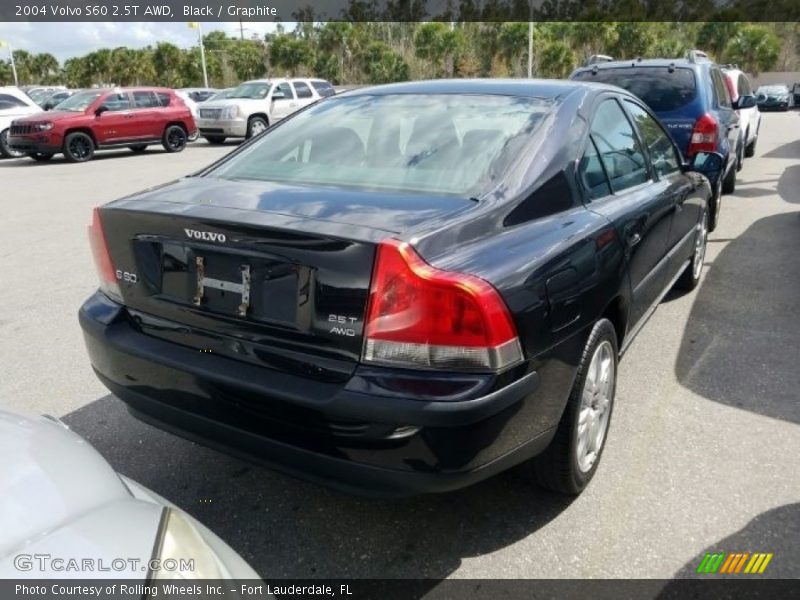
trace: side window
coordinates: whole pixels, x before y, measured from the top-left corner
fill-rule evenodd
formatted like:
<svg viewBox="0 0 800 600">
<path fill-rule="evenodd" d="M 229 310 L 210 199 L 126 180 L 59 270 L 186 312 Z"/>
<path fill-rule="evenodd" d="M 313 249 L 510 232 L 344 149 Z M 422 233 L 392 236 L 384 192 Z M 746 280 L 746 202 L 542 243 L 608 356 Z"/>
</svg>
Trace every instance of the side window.
<svg viewBox="0 0 800 600">
<path fill-rule="evenodd" d="M 102 104 L 107 107 L 109 111 L 122 111 L 131 109 L 130 100 L 127 93 L 112 93 L 105 97 Z"/>
<path fill-rule="evenodd" d="M 602 163 L 610 181 L 612 190 L 616 192 L 644 183 L 648 180 L 649 176 L 644 154 L 636 137 L 633 128 L 624 113 L 620 105 L 614 100 L 604 100 L 598 109 L 594 117 L 591 130 L 591 135 Z"/>
<path fill-rule="evenodd" d="M 738 92 L 739 96 L 746 95 L 752 95 L 753 93 L 752 88 L 748 79 L 745 75 L 739 75 L 738 82 Z"/>
<path fill-rule="evenodd" d="M 24 102 L 13 96 L 8 94 L 0 94 L 0 102 L 4 103 L 10 107 L 23 107 L 28 106 Z"/>
<path fill-rule="evenodd" d="M 680 169 L 680 160 L 673 143 L 661 126 L 652 116 L 636 103 L 626 100 L 626 105 L 636 125 L 647 148 L 655 171 L 661 177 Z"/>
<path fill-rule="evenodd" d="M 295 98 L 294 92 L 291 86 L 287 81 L 278 85 L 276 89 L 281 91 L 284 95 L 284 99 L 289 100 L 294 100 Z"/>
<path fill-rule="evenodd" d="M 317 80 L 313 80 L 310 82 L 320 96 L 325 97 L 335 95 L 335 91 L 332 85 L 326 81 Z"/>
<path fill-rule="evenodd" d="M 309 98 L 313 97 L 313 93 L 306 83 L 301 82 L 297 81 L 298 82 L 294 82 L 294 87 L 296 91 L 298 98 Z"/>
<path fill-rule="evenodd" d="M 152 92 L 146 91 L 134 91 L 133 94 L 134 108 L 152 108 L 161 106 L 156 96 Z"/>
<path fill-rule="evenodd" d="M 714 68 L 710 71 L 712 83 L 719 107 L 723 107 L 732 108 L 732 102 L 727 87 L 719 70 Z"/>
<path fill-rule="evenodd" d="M 609 182 L 598 153 L 595 143 L 590 137 L 589 143 L 579 166 L 579 174 L 582 182 L 589 195 L 592 200 L 601 198 L 611 193 Z"/>
<path fill-rule="evenodd" d="M 169 94 L 164 92 L 156 92 L 156 96 L 160 106 L 165 107 L 170 106 L 171 98 Z"/>
</svg>

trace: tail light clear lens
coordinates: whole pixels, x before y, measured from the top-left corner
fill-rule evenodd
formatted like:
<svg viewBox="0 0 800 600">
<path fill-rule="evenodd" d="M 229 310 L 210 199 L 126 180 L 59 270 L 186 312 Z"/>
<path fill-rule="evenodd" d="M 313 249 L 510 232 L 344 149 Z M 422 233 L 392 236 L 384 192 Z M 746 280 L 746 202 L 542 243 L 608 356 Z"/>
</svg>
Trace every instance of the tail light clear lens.
<svg viewBox="0 0 800 600">
<path fill-rule="evenodd" d="M 426 263 L 409 244 L 387 239 L 379 245 L 372 281 L 365 330 L 364 361 L 408 368 L 424 368 L 448 370 L 497 372 L 519 363 L 523 356 L 516 329 L 508 310 L 499 293 L 486 281 L 473 276 L 439 270 Z"/>
<path fill-rule="evenodd" d="M 709 114 L 704 114 L 695 122 L 688 150 L 689 158 L 700 151 L 713 152 L 717 150 L 718 126 L 716 119 Z"/>
<path fill-rule="evenodd" d="M 121 300 L 121 295 L 115 271 L 109 250 L 98 208 L 93 208 L 92 222 L 88 229 L 88 235 L 95 264 L 100 280 L 100 289 L 105 293 L 114 299 Z"/>
</svg>

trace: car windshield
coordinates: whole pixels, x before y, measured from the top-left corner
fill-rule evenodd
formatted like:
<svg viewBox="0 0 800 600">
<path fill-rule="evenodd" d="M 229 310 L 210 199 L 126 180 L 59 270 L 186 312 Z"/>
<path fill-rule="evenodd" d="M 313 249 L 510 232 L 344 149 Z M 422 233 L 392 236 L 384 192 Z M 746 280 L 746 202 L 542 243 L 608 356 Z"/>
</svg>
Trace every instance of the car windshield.
<svg viewBox="0 0 800 600">
<path fill-rule="evenodd" d="M 212 177 L 391 190 L 405 192 L 431 192 L 472 197 L 491 184 L 496 185 L 501 176 L 522 153 L 522 148 L 534 137 L 552 106 L 552 101 L 528 97 L 440 94 L 436 95 L 393 94 L 333 97 L 298 114 L 264 135 L 262 139 L 211 172 Z"/>
<path fill-rule="evenodd" d="M 230 92 L 229 98 L 256 99 L 262 99 L 266 97 L 271 86 L 271 83 L 245 83 L 240 85 Z"/>
<path fill-rule="evenodd" d="M 75 94 L 62 102 L 55 107 L 60 111 L 83 112 L 104 92 L 99 91 L 88 91 Z"/>
<path fill-rule="evenodd" d="M 788 94 L 789 90 L 787 86 L 779 85 L 771 85 L 759 87 L 757 93 L 772 94 Z"/>
<path fill-rule="evenodd" d="M 584 81 L 589 81 L 613 85 L 623 88 L 639 97 L 655 112 L 667 112 L 677 110 L 691 103 L 696 98 L 696 82 L 694 73 L 691 69 L 666 67 L 635 67 L 613 68 L 581 71 L 575 74 L 573 78 Z"/>
</svg>

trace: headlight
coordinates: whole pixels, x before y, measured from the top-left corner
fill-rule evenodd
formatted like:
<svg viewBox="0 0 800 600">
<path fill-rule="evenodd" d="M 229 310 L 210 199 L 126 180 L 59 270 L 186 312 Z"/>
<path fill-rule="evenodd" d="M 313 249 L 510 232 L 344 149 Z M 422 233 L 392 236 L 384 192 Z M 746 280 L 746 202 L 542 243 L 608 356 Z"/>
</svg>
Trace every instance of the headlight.
<svg viewBox="0 0 800 600">
<path fill-rule="evenodd" d="M 37 124 L 36 125 L 36 129 L 39 131 L 47 131 L 53 128 L 53 123 L 51 122 L 41 122 Z"/>
<path fill-rule="evenodd" d="M 152 580 L 195 579 L 226 579 L 232 577 L 220 558 L 208 544 L 193 524 L 184 514 L 172 509 L 167 509 L 166 523 L 162 533 L 158 554 L 154 557 L 160 562 L 161 569 L 152 571 Z"/>
<path fill-rule="evenodd" d="M 238 117 L 240 113 L 239 106 L 237 105 L 232 105 L 224 108 L 221 115 L 223 119 L 232 119 Z"/>
</svg>

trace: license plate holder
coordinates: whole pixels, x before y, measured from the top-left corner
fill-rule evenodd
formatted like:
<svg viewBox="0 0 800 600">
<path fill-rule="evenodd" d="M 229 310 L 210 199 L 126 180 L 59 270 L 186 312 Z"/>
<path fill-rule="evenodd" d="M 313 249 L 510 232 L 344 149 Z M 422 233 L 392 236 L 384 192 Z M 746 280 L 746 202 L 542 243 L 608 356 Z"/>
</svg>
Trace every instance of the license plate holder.
<svg viewBox="0 0 800 600">
<path fill-rule="evenodd" d="M 204 258 L 201 256 L 195 256 L 196 280 L 196 292 L 193 298 L 193 304 L 197 306 L 202 306 L 206 288 L 214 289 L 226 292 L 230 292 L 241 295 L 241 301 L 238 306 L 237 311 L 238 316 L 245 317 L 250 307 L 251 293 L 251 269 L 250 265 L 246 264 L 239 265 L 239 271 L 241 275 L 241 281 L 232 281 L 209 277 L 206 274 L 206 267 Z"/>
</svg>

